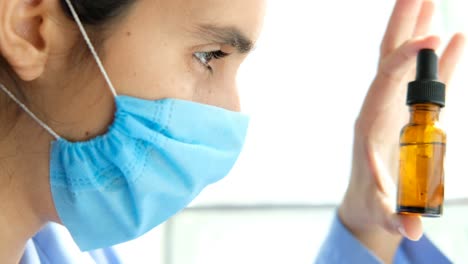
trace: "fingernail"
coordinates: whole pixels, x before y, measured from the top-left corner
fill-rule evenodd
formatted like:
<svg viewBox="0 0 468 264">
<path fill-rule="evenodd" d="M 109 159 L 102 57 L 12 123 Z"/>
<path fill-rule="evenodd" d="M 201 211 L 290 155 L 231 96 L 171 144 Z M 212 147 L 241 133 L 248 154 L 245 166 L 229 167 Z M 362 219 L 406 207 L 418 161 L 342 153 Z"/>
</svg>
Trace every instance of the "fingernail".
<svg viewBox="0 0 468 264">
<path fill-rule="evenodd" d="M 416 237 L 410 237 L 407 233 L 403 226 L 399 226 L 398 229 L 399 233 L 405 238 L 412 241 L 419 241 L 421 237 L 422 236 Z"/>
<path fill-rule="evenodd" d="M 408 239 L 410 239 L 407 234 L 403 226 L 399 226 L 398 229 L 399 233 L 404 237 Z"/>
<path fill-rule="evenodd" d="M 404 237 L 409 239 L 408 236 L 407 232 L 406 231 L 399 218 L 395 218 L 397 219 L 394 219 L 394 224 L 396 231 L 397 229 L 399 233 Z"/>
</svg>

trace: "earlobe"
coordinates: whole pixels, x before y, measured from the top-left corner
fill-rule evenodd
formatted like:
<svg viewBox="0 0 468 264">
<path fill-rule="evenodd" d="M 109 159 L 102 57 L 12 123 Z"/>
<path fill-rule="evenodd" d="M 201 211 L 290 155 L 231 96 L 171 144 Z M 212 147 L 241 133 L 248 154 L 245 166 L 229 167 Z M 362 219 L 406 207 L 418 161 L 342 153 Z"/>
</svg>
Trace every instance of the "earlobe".
<svg viewBox="0 0 468 264">
<path fill-rule="evenodd" d="M 48 55 L 48 49 L 47 42 L 45 38 L 45 28 L 46 26 L 44 18 L 47 11 L 46 4 L 47 0 L 5 0 L 0 2 L 0 53 L 8 62 L 20 78 L 25 81 L 31 81 L 41 76 L 44 71 Z"/>
</svg>

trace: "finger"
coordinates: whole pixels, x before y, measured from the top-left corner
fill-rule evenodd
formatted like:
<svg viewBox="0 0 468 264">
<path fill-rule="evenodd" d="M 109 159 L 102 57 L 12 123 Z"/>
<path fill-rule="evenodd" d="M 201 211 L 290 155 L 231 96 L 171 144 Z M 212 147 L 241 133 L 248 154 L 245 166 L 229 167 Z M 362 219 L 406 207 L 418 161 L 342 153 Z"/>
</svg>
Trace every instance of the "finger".
<svg viewBox="0 0 468 264">
<path fill-rule="evenodd" d="M 410 39 L 414 32 L 420 10 L 421 10 L 422 0 L 398 0 L 395 6 L 386 31 L 382 44 L 381 51 L 383 57 L 390 53 L 409 39 Z"/>
<path fill-rule="evenodd" d="M 377 222 L 385 229 L 389 232 L 395 234 L 399 234 L 398 228 L 402 226 L 398 218 L 394 217 L 396 205 L 396 186 L 384 165 L 383 161 L 378 153 L 370 149 L 369 158 L 369 166 L 372 174 L 376 183 L 377 189 L 377 201 L 375 210 L 377 213 Z"/>
<path fill-rule="evenodd" d="M 416 241 L 420 239 L 422 235 L 422 224 L 420 218 L 421 217 L 409 215 L 401 215 L 395 214 L 396 202 L 396 186 L 384 165 L 383 161 L 378 153 L 371 150 L 368 158 L 371 172 L 375 179 L 377 184 L 377 201 L 376 206 L 378 207 L 374 209 L 377 213 L 377 222 L 387 231 L 394 234 L 400 234 L 408 239 Z"/>
<path fill-rule="evenodd" d="M 454 36 L 449 43 L 442 56 L 439 63 L 440 67 L 439 72 L 441 81 L 448 85 L 451 80 L 456 67 L 462 57 L 465 47 L 466 39 L 463 34 L 459 33 Z"/>
<path fill-rule="evenodd" d="M 416 63 L 416 58 L 419 51 L 426 48 L 435 49 L 440 45 L 440 39 L 434 36 L 430 36 L 411 40 L 403 45 L 381 62 L 377 76 L 373 83 L 365 100 L 363 108 L 372 109 L 376 112 L 383 110 L 387 107 L 387 102 L 392 102 L 396 97 L 400 96 L 403 88 L 406 89 L 403 83 L 407 74 L 413 70 Z"/>
<path fill-rule="evenodd" d="M 377 181 L 377 185 L 380 192 L 377 193 L 378 201 L 376 210 L 379 212 L 379 217 L 378 222 L 380 222 L 384 229 L 393 234 L 399 234 L 411 240 L 416 241 L 420 239 L 422 235 L 422 224 L 419 216 L 409 215 L 401 215 L 395 214 L 396 202 L 396 186 L 384 165 L 383 161 L 378 153 L 374 152 L 370 159 L 370 169 Z"/>
<path fill-rule="evenodd" d="M 421 218 L 416 215 L 404 215 L 396 214 L 394 204 L 388 197 L 384 196 L 380 197 L 381 201 L 381 212 L 380 214 L 382 227 L 389 232 L 395 234 L 399 234 L 408 239 L 413 241 L 417 241 L 421 238 L 423 234 L 423 230 Z"/>
<path fill-rule="evenodd" d="M 395 52 L 390 55 L 382 62 L 379 73 L 385 77 L 389 79 L 395 79 L 399 80 L 403 79 L 410 69 L 411 70 L 415 65 L 415 61 L 418 54 L 421 49 L 436 49 L 440 44 L 440 38 L 435 36 L 430 36 L 428 37 L 417 38 L 407 42 L 398 48 Z"/>
<path fill-rule="evenodd" d="M 401 227 L 399 228 L 399 232 L 405 237 L 413 241 L 417 241 L 422 237 L 423 233 L 423 227 L 422 222 L 420 217 L 416 215 L 397 215 L 400 219 Z"/>
<path fill-rule="evenodd" d="M 435 10 L 435 5 L 433 1 L 431 0 L 425 0 L 422 5 L 421 9 L 415 29 L 414 34 L 413 32 L 413 37 L 417 37 L 426 36 L 430 31 Z M 416 71 L 416 65 L 414 65 L 411 71 L 409 71 L 405 78 L 407 79 L 412 78 L 414 78 Z"/>
<path fill-rule="evenodd" d="M 413 35 L 413 37 L 417 37 L 426 35 L 429 33 L 431 26 L 432 19 L 434 15 L 435 7 L 434 2 L 430 0 L 427 0 L 423 2 L 421 9 L 415 29 Z"/>
<path fill-rule="evenodd" d="M 378 197 L 379 202 L 377 206 L 381 206 L 375 210 L 380 213 L 379 214 L 380 219 L 377 220 L 384 229 L 388 232 L 393 234 L 397 234 L 406 235 L 406 233 L 401 232 L 403 225 L 400 217 L 395 212 L 395 199 L 391 199 L 391 198 L 381 193 Z"/>
</svg>

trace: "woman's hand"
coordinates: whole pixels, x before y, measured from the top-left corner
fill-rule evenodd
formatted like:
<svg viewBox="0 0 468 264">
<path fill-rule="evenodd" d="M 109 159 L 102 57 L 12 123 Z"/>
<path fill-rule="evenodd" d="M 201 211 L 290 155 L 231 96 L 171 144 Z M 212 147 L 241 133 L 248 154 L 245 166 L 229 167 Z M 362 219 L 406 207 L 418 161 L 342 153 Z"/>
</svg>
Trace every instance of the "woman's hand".
<svg viewBox="0 0 468 264">
<path fill-rule="evenodd" d="M 339 216 L 346 227 L 365 245 L 386 262 L 390 263 L 403 235 L 413 240 L 418 240 L 422 235 L 422 225 L 419 217 L 398 215 L 395 213 L 396 191 L 395 184 L 398 173 L 398 143 L 400 130 L 407 123 L 409 118 L 408 109 L 405 105 L 406 99 L 407 83 L 415 79 L 415 71 L 416 59 L 419 50 L 426 48 L 437 49 L 440 44 L 439 38 L 435 36 L 427 36 L 434 12 L 434 5 L 433 1 L 413 0 L 398 0 L 389 23 L 381 48 L 381 55 L 377 74 L 370 88 L 355 125 L 355 133 L 353 154 L 352 173 L 348 189 L 339 211 Z M 452 39 L 440 59 L 440 79 L 448 85 L 464 47 L 464 36 L 458 33 Z"/>
</svg>

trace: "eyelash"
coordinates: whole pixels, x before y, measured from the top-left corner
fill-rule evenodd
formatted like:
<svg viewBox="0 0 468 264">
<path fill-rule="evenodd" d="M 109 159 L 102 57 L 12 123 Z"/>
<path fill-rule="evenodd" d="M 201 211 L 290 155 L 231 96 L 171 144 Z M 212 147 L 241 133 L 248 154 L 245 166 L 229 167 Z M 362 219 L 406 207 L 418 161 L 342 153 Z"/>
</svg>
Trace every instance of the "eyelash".
<svg viewBox="0 0 468 264">
<path fill-rule="evenodd" d="M 216 50 L 218 51 L 204 52 L 198 52 L 194 53 L 194 57 L 205 67 L 211 72 L 213 72 L 213 69 L 211 65 L 208 64 L 214 59 L 216 60 L 224 58 L 230 55 L 230 54 L 227 53 L 222 51 L 223 50 Z"/>
</svg>

